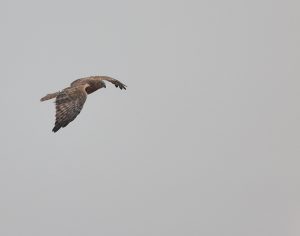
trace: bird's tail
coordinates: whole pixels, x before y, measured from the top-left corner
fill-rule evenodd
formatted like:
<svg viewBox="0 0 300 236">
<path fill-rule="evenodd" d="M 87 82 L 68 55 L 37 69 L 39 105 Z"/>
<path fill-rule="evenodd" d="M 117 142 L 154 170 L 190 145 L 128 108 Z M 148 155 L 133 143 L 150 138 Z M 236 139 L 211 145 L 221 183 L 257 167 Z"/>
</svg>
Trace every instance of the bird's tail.
<svg viewBox="0 0 300 236">
<path fill-rule="evenodd" d="M 48 94 L 40 99 L 41 102 L 44 101 L 52 99 L 56 97 L 59 93 L 60 92 L 54 92 L 56 93 L 52 93 Z"/>
</svg>

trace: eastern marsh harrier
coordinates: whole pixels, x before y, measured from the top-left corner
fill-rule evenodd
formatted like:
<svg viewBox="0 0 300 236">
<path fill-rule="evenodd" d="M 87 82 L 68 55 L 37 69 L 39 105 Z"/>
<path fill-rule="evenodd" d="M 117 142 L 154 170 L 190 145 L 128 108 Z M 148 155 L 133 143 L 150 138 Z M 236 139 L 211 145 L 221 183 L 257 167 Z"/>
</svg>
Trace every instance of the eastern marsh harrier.
<svg viewBox="0 0 300 236">
<path fill-rule="evenodd" d="M 121 89 L 126 89 L 126 85 L 117 80 L 107 76 L 93 76 L 89 77 L 78 79 L 72 82 L 70 86 L 66 88 L 61 91 L 49 94 L 39 100 L 44 101 L 51 99 L 56 98 L 55 105 L 56 103 L 56 119 L 54 128 L 51 130 L 56 133 L 60 128 L 65 127 L 77 117 L 81 111 L 86 100 L 88 94 L 90 94 L 101 88 L 106 88 L 105 80 L 110 82 Z"/>
</svg>

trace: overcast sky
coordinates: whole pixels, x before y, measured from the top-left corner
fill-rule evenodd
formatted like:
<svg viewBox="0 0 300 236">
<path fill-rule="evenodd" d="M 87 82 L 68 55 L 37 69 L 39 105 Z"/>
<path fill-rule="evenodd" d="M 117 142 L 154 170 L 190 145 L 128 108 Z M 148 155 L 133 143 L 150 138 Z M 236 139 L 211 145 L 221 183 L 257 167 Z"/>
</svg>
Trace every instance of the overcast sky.
<svg viewBox="0 0 300 236">
<path fill-rule="evenodd" d="M 283 236 L 300 236 L 300 92 L 300 48 L 299 1 L 260 0 L 138 1 L 130 0 L 114 1 L 73 1 L 1 0 L 0 5 L 1 120 L 0 129 L 0 235 L 7 236 L 180 236 Z M 56 133 L 52 133 L 55 111 L 53 101 L 42 103 L 38 100 L 47 93 L 60 90 L 76 79 L 92 75 L 109 75 L 128 85 L 127 91 L 117 89 L 111 84 L 89 96 L 81 114 L 67 127 Z"/>
</svg>

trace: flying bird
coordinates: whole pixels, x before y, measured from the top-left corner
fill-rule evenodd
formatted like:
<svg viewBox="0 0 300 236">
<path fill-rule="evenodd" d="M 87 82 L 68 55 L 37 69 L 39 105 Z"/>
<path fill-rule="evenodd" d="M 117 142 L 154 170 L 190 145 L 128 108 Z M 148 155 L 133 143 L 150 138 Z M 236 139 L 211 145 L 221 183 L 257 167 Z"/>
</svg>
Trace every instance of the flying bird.
<svg viewBox="0 0 300 236">
<path fill-rule="evenodd" d="M 107 76 L 92 76 L 88 77 L 82 78 L 76 80 L 71 83 L 69 87 L 57 92 L 48 94 L 39 100 L 44 101 L 56 98 L 55 102 L 56 108 L 56 119 L 54 128 L 51 130 L 56 133 L 60 128 L 65 127 L 77 117 L 81 111 L 87 98 L 87 95 L 92 93 L 101 88 L 106 88 L 106 85 L 104 81 L 108 81 L 112 83 L 117 87 L 121 89 L 126 89 L 126 85 L 117 80 Z"/>
</svg>

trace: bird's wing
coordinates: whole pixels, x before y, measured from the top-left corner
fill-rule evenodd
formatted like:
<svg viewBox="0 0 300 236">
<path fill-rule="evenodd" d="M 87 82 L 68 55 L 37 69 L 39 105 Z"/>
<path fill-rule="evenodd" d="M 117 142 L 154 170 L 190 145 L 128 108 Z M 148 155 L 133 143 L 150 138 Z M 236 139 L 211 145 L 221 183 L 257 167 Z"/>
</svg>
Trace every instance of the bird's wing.
<svg viewBox="0 0 300 236">
<path fill-rule="evenodd" d="M 69 87 L 60 92 L 58 96 L 57 95 L 55 103 L 56 105 L 56 118 L 55 125 L 52 131 L 57 132 L 60 128 L 65 127 L 78 116 L 81 111 L 86 100 L 87 96 L 85 89 L 88 85 L 81 85 L 79 86 L 73 87 Z"/>
<path fill-rule="evenodd" d="M 77 79 L 73 81 L 70 85 L 72 87 L 85 84 L 87 79 L 89 78 L 79 78 L 81 79 Z"/>
<path fill-rule="evenodd" d="M 127 86 L 119 81 L 110 77 L 104 76 L 102 76 L 101 79 L 104 80 L 108 81 L 114 84 L 116 86 L 114 87 L 118 87 L 122 90 L 123 89 L 127 90 L 126 89 Z"/>
</svg>

